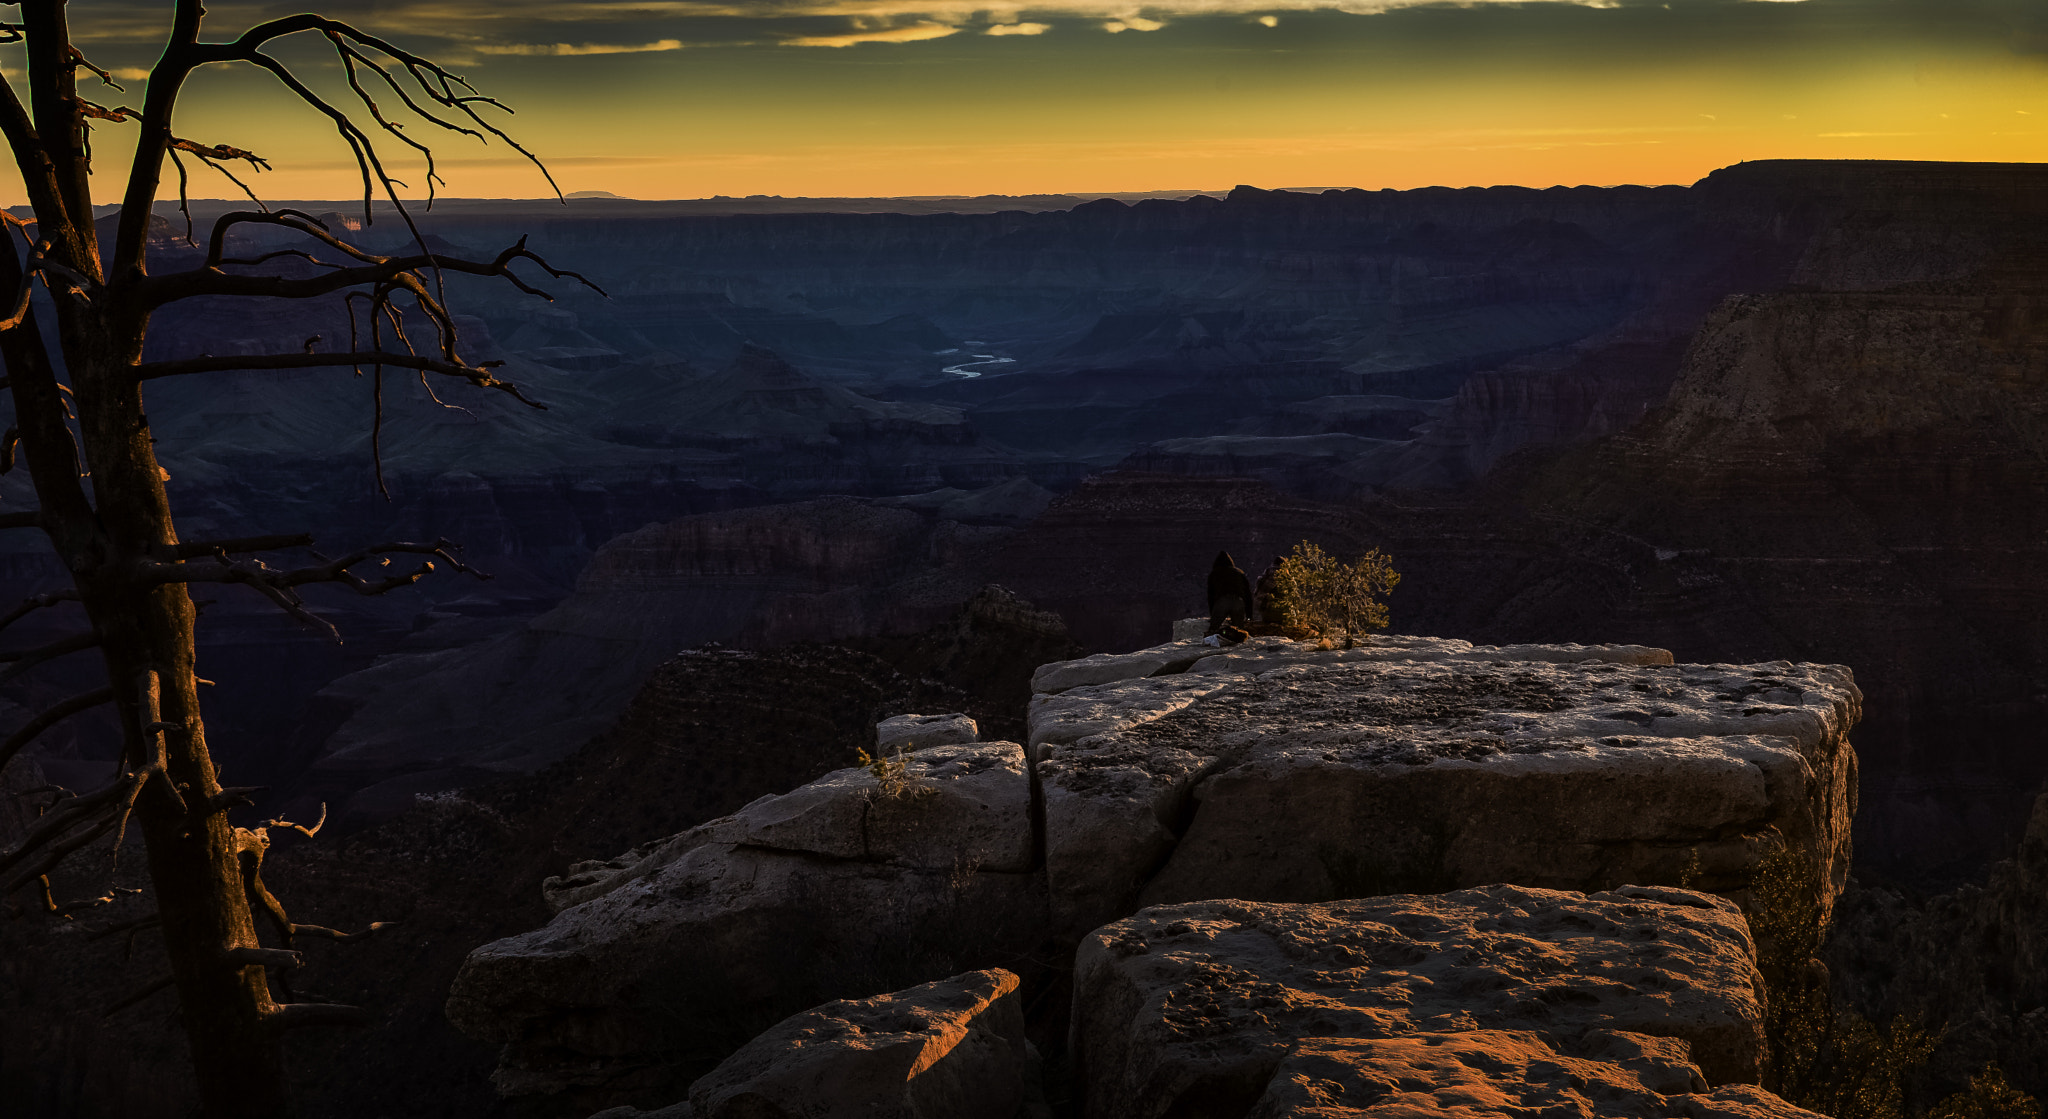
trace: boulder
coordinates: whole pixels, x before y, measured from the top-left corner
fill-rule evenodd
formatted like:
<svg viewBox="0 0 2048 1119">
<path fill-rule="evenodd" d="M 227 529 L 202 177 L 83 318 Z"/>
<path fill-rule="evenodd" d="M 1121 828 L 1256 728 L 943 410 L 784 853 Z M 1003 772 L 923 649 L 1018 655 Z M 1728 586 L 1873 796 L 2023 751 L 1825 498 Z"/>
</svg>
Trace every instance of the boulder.
<svg viewBox="0 0 2048 1119">
<path fill-rule="evenodd" d="M 1023 1109 L 1038 1070 L 1026 1040 L 1016 975 L 999 969 L 969 973 L 866 999 L 836 1001 L 793 1015 L 751 1041 L 690 1087 L 691 1114 L 698 1119 L 1015 1119 Z"/>
<path fill-rule="evenodd" d="M 921 750 L 929 747 L 972 743 L 979 739 L 979 728 L 975 720 L 966 714 L 957 712 L 943 715 L 904 714 L 881 720 L 876 726 L 876 753 L 884 756 L 895 753 L 899 748 L 905 751 Z"/>
<path fill-rule="evenodd" d="M 1021 747 L 1011 742 L 935 747 L 910 756 L 903 772 L 884 779 L 865 769 L 842 770 L 784 796 L 761 798 L 737 813 L 549 884 L 550 901 L 561 908 L 547 926 L 473 950 L 450 990 L 447 1015 L 465 1033 L 506 1045 L 494 1082 L 505 1095 L 559 1092 L 576 1086 L 643 1093 L 706 1067 L 785 1015 L 832 998 L 867 996 L 1022 955 L 1048 928 L 1042 876 L 1027 872 L 1031 861 L 1030 793 Z"/>
<path fill-rule="evenodd" d="M 1311 905 L 1217 900 L 1151 908 L 1097 930 L 1083 941 L 1076 960 L 1069 1052 L 1085 1115 L 1140 1119 L 1192 1114 L 1327 1115 L 1347 1114 L 1307 1110 L 1309 1092 L 1329 1065 L 1364 1066 L 1351 1080 L 1362 1085 L 1373 1068 L 1444 1066 L 1399 1084 L 1425 1098 L 1464 1077 L 1461 1055 L 1503 1040 L 1496 1035 L 1457 1042 L 1452 1052 L 1432 1054 L 1426 1037 L 1518 1030 L 1517 1061 L 1498 1062 L 1491 1076 L 1512 1092 L 1531 1092 L 1529 1070 L 1545 1061 L 1537 1044 L 1621 1066 L 1599 1078 L 1642 1099 L 1757 1078 L 1765 1051 L 1754 947 L 1738 907 L 1710 894 L 1630 887 L 1591 895 L 1493 885 L 1434 896 L 1396 896 Z M 1363 1048 L 1360 1041 L 1409 1039 L 1407 1047 Z M 1539 1067 L 1535 1079 L 1566 1074 Z"/>
<path fill-rule="evenodd" d="M 900 774 L 890 758 L 881 762 L 893 774 L 886 782 L 864 766 L 840 770 L 786 794 L 759 797 L 732 815 L 641 846 L 613 860 L 573 863 L 567 875 L 545 879 L 542 894 L 555 912 L 602 895 L 662 868 L 690 851 L 708 844 L 733 844 L 932 869 L 980 869 L 1017 874 L 1030 869 L 1033 844 L 1029 781 L 1021 748 L 1010 742 L 931 747 L 904 758 Z"/>
<path fill-rule="evenodd" d="M 1480 1030 L 1461 1033 L 1429 1033 L 1382 1039 L 1312 1038 L 1299 1041 L 1288 1053 L 1246 1119 L 1392 1119 L 1424 1115 L 1491 1116 L 1562 1115 L 1592 1119 L 1825 1119 L 1752 1085 L 1731 1086 L 1709 1093 L 1682 1040 L 1598 1029 L 1561 1051 L 1541 1035 L 1529 1031 Z"/>
<path fill-rule="evenodd" d="M 1504 883 L 1592 891 L 1629 882 L 1696 886 L 1742 898 L 1759 861 L 1786 847 L 1820 868 L 1823 915 L 1847 876 L 1857 760 L 1846 735 L 1860 715 L 1861 697 L 1845 667 L 1788 664 L 1671 666 L 1637 647 L 1543 646 L 1484 650 L 1436 639 L 1381 639 L 1355 650 L 1319 650 L 1288 642 L 1209 656 L 1182 673 L 1073 688 L 1033 700 L 1031 743 L 1044 800 L 1048 882 L 1054 907 L 1077 933 L 1139 905 L 1217 898 L 1305 901 Z"/>
<path fill-rule="evenodd" d="M 1220 650 L 1202 643 L 1199 634 L 1194 638 L 1124 654 L 1095 654 L 1084 658 L 1042 665 L 1033 673 L 1032 690 L 1039 694 L 1056 694 L 1075 687 L 1140 678 L 1171 671 L 1183 671 L 1198 660 L 1217 654 Z"/>
</svg>

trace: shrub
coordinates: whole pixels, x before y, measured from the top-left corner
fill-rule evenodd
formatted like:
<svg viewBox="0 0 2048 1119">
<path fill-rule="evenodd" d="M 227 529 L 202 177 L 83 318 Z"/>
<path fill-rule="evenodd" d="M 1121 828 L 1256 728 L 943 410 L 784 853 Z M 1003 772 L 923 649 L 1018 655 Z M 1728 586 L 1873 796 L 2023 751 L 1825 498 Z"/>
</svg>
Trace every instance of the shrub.
<svg viewBox="0 0 2048 1119">
<path fill-rule="evenodd" d="M 908 766 L 909 759 L 901 745 L 894 755 L 872 755 L 864 749 L 858 749 L 860 763 L 877 779 L 880 795 L 892 798 L 920 799 L 936 794 L 937 790 L 910 773 Z"/>
<path fill-rule="evenodd" d="M 1968 1090 L 1944 1098 L 1929 1111 L 1927 1119 L 2038 1119 L 2042 1114 L 2041 1106 L 2033 1097 L 2011 1085 L 1997 1064 L 1989 1064 L 1970 1080 Z"/>
<path fill-rule="evenodd" d="M 1782 848 L 1759 862 L 1750 883 L 1749 923 L 1758 948 L 1758 967 L 1766 984 L 1765 1031 L 1770 1055 L 1764 1086 L 1794 1104 L 1840 1119 L 1904 1119 L 1907 1080 L 1930 1058 L 1942 1034 L 1896 1016 L 1882 1027 L 1833 1003 L 1827 970 L 1817 958 L 1830 930 L 1820 905 L 1825 887 L 1815 862 Z"/>
<path fill-rule="evenodd" d="M 1370 550 L 1349 566 L 1305 539 L 1296 546 L 1275 573 L 1271 611 L 1283 625 L 1304 627 L 1326 635 L 1340 632 L 1353 637 L 1387 627 L 1389 619 L 1383 599 L 1399 583 L 1400 575 L 1393 569 L 1391 557 L 1378 549 Z"/>
</svg>

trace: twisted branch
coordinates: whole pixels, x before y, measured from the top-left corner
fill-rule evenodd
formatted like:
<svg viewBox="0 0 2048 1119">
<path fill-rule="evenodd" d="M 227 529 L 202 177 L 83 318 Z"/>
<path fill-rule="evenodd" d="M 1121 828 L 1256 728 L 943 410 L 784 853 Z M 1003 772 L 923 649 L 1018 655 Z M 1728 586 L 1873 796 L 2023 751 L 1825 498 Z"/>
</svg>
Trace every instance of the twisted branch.
<svg viewBox="0 0 2048 1119">
<path fill-rule="evenodd" d="M 444 539 L 433 543 L 393 542 L 362 548 L 332 561 L 314 552 L 320 564 L 294 569 L 276 569 L 255 558 L 235 560 L 224 550 L 204 561 L 196 559 L 175 563 L 144 563 L 136 574 L 141 581 L 157 584 L 208 582 L 244 584 L 265 595 L 286 612 L 304 623 L 324 629 L 339 643 L 340 633 L 329 623 L 309 612 L 294 588 L 313 583 L 339 584 L 364 596 L 374 596 L 414 583 L 437 569 L 436 560 L 482 581 L 490 577 L 464 564 L 451 553 L 455 546 Z M 381 567 L 390 565 L 389 553 L 433 556 L 412 570 L 377 578 L 362 578 L 347 569 L 375 558 Z"/>
</svg>

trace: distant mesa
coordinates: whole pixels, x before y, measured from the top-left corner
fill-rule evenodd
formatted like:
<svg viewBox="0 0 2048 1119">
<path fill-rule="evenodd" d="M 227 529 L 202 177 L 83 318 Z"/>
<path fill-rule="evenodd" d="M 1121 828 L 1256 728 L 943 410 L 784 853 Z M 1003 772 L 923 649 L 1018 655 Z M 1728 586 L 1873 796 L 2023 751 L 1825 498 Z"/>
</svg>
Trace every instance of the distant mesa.
<svg viewBox="0 0 2048 1119">
<path fill-rule="evenodd" d="M 619 199 L 623 197 L 612 192 L 600 190 L 571 191 L 564 197 L 571 200 L 582 199 Z"/>
</svg>

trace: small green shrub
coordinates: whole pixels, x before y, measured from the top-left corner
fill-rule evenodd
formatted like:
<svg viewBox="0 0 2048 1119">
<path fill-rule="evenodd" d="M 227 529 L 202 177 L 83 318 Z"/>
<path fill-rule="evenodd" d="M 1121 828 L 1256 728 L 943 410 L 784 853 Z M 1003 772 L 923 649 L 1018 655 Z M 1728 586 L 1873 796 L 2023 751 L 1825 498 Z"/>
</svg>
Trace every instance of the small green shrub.
<svg viewBox="0 0 2048 1119">
<path fill-rule="evenodd" d="M 1882 1027 L 1833 1003 L 1827 971 L 1817 958 L 1830 930 L 1821 908 L 1824 887 L 1816 864 L 1782 848 L 1759 862 L 1750 884 L 1749 923 L 1758 948 L 1758 966 L 1766 985 L 1765 1033 L 1770 1055 L 1764 1086 L 1794 1104 L 1840 1119 L 1904 1119 L 1907 1079 L 1929 1060 L 1942 1034 L 1896 1017 Z"/>
<path fill-rule="evenodd" d="M 1328 635 L 1339 632 L 1351 637 L 1386 628 L 1390 620 L 1383 600 L 1397 585 L 1401 576 L 1393 569 L 1391 557 L 1378 549 L 1370 550 L 1349 566 L 1309 541 L 1299 542 L 1274 574 L 1270 620 L 1286 625 L 1304 627 Z"/>
<path fill-rule="evenodd" d="M 1927 1119 L 2041 1119 L 2042 1107 L 2034 1097 L 2012 1086 L 1996 1064 L 1987 1064 L 1979 1073 L 1971 1078 L 1968 1090 L 1947 1097 L 1936 1104 L 1927 1114 Z"/>
<path fill-rule="evenodd" d="M 894 799 L 920 799 L 937 794 L 937 790 L 913 775 L 909 769 L 909 758 L 900 744 L 893 757 L 886 755 L 873 755 L 864 749 L 857 750 L 861 764 L 874 776 L 879 786 L 880 795 Z"/>
</svg>

